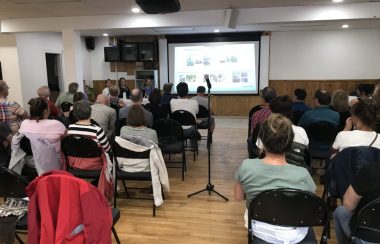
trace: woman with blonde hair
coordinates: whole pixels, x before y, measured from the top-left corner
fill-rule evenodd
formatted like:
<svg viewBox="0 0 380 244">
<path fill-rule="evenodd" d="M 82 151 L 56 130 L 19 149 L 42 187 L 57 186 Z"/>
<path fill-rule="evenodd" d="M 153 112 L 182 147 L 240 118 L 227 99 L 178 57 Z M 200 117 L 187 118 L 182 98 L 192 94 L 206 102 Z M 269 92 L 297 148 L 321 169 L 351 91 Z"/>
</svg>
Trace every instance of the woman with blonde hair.
<svg viewBox="0 0 380 244">
<path fill-rule="evenodd" d="M 349 109 L 349 97 L 347 92 L 341 89 L 337 89 L 339 90 L 334 91 L 331 101 L 330 106 L 331 109 L 339 113 L 340 117 L 340 121 L 339 123 L 338 130 L 341 131 L 344 129 L 346 121 L 351 115 Z"/>
</svg>

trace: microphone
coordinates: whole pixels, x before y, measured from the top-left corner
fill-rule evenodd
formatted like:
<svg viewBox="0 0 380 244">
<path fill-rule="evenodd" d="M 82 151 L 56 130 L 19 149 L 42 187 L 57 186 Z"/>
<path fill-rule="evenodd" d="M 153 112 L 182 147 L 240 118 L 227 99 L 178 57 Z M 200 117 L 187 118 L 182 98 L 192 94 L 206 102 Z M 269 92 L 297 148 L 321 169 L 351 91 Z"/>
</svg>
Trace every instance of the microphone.
<svg viewBox="0 0 380 244">
<path fill-rule="evenodd" d="M 208 89 L 211 89 L 212 86 L 210 80 L 209 81 L 209 76 L 210 75 L 206 74 L 205 73 L 204 78 L 207 84 Z"/>
</svg>

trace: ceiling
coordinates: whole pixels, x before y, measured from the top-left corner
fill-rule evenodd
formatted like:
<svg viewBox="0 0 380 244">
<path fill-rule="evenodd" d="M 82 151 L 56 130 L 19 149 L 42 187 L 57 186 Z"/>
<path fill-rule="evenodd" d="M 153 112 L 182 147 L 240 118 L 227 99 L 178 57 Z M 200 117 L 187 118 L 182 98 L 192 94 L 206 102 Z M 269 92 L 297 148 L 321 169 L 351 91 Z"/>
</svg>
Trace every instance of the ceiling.
<svg viewBox="0 0 380 244">
<path fill-rule="evenodd" d="M 0 0 L 0 19 L 34 18 L 49 17 L 89 16 L 104 15 L 123 15 L 132 14 L 130 9 L 136 5 L 134 0 Z M 250 0 L 180 0 L 181 4 L 181 11 L 189 11 L 218 10 L 231 8 L 235 9 L 254 8 L 286 7 L 293 6 L 321 5 L 332 4 L 331 0 Z M 375 2 L 378 0 L 345 0 L 345 3 L 354 3 Z"/>
</svg>

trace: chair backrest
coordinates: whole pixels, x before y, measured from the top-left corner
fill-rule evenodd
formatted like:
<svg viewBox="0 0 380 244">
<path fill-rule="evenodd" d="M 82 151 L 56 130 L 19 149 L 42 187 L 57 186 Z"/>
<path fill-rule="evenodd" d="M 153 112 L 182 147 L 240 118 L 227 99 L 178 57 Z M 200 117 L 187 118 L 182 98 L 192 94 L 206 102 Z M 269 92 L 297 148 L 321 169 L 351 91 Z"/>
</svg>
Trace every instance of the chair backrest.
<svg viewBox="0 0 380 244">
<path fill-rule="evenodd" d="M 30 140 L 25 136 L 20 140 L 20 147 L 28 156 L 32 156 L 33 154 Z"/>
<path fill-rule="evenodd" d="M 327 206 L 324 201 L 314 194 L 300 190 L 290 189 L 277 189 L 273 190 L 264 191 L 254 198 L 250 204 L 248 214 L 249 218 L 248 225 L 251 231 L 251 220 L 256 220 L 275 225 L 298 227 L 323 226 L 327 226 L 328 216 Z"/>
<path fill-rule="evenodd" d="M 63 139 L 61 143 L 61 147 L 63 152 L 66 157 L 68 156 L 86 158 L 96 158 L 101 156 L 103 152 L 102 151 L 102 150 L 96 142 L 90 138 L 85 136 L 79 135 L 69 135 Z"/>
<path fill-rule="evenodd" d="M 302 143 L 293 142 L 291 147 L 285 154 L 287 163 L 302 167 L 309 169 L 310 167 L 311 159 L 306 145 L 300 144 Z"/>
<path fill-rule="evenodd" d="M 263 105 L 258 105 L 254 106 L 254 107 L 250 109 L 248 119 L 248 137 L 251 137 L 251 118 L 254 113 L 262 109 Z"/>
<path fill-rule="evenodd" d="M 323 121 L 318 122 L 312 123 L 306 126 L 305 130 L 309 139 L 310 142 L 309 147 L 311 147 L 314 145 L 319 144 L 317 145 L 331 146 L 333 143 L 337 134 L 338 134 L 338 130 L 337 125 L 335 125 L 331 123 Z"/>
<path fill-rule="evenodd" d="M 150 159 L 150 149 L 140 152 L 134 151 L 127 148 L 123 147 L 117 142 L 115 141 L 112 148 L 113 153 L 115 160 L 115 165 L 116 169 L 119 169 L 119 163 L 117 158 L 134 159 Z"/>
<path fill-rule="evenodd" d="M 378 243 L 380 239 L 380 197 L 371 202 L 366 205 L 361 209 L 359 211 L 354 222 L 351 226 L 352 232 L 351 237 L 359 238 L 365 241 L 371 242 Z"/>
<path fill-rule="evenodd" d="M 5 197 L 22 198 L 27 196 L 25 192 L 25 188 L 27 187 L 29 183 L 26 179 L 12 171 L 4 167 L 0 167 L 0 197 Z"/>
<path fill-rule="evenodd" d="M 299 110 L 295 110 L 297 111 L 293 111 L 292 114 L 292 121 L 294 125 L 298 125 L 298 124 L 300 120 L 300 119 L 305 112 L 306 111 Z"/>
<path fill-rule="evenodd" d="M 73 106 L 73 104 L 69 102 L 62 102 L 60 106 L 62 111 L 65 112 L 69 112 L 71 107 Z"/>
<path fill-rule="evenodd" d="M 184 137 L 183 133 L 183 129 L 181 125 L 175 120 L 167 118 L 163 119 L 161 119 L 157 121 L 153 124 L 152 128 L 156 131 L 159 142 L 159 144 L 163 144 L 161 143 L 167 144 L 174 143 L 179 141 L 183 141 Z"/>
<path fill-rule="evenodd" d="M 209 110 L 205 107 L 201 105 L 199 105 L 199 110 L 196 116 L 198 118 L 208 118 L 209 116 Z"/>
<path fill-rule="evenodd" d="M 177 122 L 183 126 L 188 126 L 192 125 L 196 126 L 196 121 L 194 116 L 189 111 L 183 110 L 178 110 L 172 113 L 172 119 L 176 120 Z"/>
</svg>

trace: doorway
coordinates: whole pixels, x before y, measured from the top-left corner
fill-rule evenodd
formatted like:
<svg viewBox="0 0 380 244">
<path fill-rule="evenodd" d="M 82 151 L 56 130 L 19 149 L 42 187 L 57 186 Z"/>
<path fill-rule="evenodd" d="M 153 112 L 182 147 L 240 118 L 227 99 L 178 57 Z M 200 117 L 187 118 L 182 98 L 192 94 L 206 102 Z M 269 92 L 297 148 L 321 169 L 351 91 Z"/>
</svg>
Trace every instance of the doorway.
<svg viewBox="0 0 380 244">
<path fill-rule="evenodd" d="M 50 99 L 50 100 L 54 102 L 58 96 L 63 87 L 62 88 L 61 82 L 62 84 L 62 79 L 61 58 L 61 54 L 53 53 L 45 53 L 46 63 L 47 76 L 48 86 L 51 92 Z"/>
</svg>

